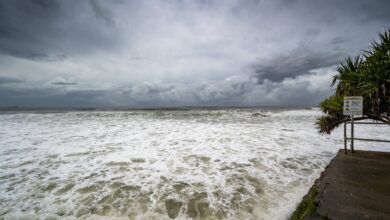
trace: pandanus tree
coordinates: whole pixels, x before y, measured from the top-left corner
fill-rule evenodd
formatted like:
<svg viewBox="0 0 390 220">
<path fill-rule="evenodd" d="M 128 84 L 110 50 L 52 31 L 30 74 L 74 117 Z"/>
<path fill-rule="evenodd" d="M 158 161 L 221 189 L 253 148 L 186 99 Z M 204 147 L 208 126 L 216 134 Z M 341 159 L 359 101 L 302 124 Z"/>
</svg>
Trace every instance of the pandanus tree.
<svg viewBox="0 0 390 220">
<path fill-rule="evenodd" d="M 337 127 L 341 124 L 350 120 L 350 117 L 343 115 L 343 100 L 344 96 L 363 96 L 363 116 L 354 119 L 359 120 L 370 119 L 383 122 L 390 122 L 390 28 L 384 32 L 379 34 L 379 40 L 373 42 L 368 50 L 363 51 L 363 55 L 352 58 L 348 58 L 338 66 L 337 73 L 334 77 L 331 85 L 334 89 L 334 93 L 320 103 L 320 107 L 324 115 L 316 119 L 316 124 L 319 132 L 323 134 L 329 134 Z"/>
</svg>

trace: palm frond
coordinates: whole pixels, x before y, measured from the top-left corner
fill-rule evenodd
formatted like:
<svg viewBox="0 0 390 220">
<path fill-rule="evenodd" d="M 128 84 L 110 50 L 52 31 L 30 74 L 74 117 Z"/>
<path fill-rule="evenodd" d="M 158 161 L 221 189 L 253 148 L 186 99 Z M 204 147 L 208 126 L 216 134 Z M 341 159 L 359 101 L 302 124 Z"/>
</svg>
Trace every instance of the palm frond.
<svg viewBox="0 0 390 220">
<path fill-rule="evenodd" d="M 384 32 L 379 34 L 379 40 L 371 42 L 371 47 L 361 55 L 353 58 L 349 57 L 344 60 L 337 68 L 337 74 L 332 77 L 331 86 L 335 88 L 335 93 L 321 102 L 320 107 L 325 114 L 324 116 L 318 118 L 316 123 L 318 131 L 322 134 L 328 134 L 348 118 L 342 114 L 343 97 L 355 95 L 363 96 L 364 102 L 363 110 L 366 117 L 375 120 L 380 120 L 384 121 L 389 120 L 390 110 L 390 28 Z"/>
</svg>

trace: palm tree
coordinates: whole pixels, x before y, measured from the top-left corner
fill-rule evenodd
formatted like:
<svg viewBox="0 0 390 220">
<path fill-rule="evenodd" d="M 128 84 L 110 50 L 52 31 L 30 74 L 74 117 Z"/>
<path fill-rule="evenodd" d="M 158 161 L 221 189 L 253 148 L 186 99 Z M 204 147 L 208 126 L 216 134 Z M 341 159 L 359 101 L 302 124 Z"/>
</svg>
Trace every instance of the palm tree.
<svg viewBox="0 0 390 220">
<path fill-rule="evenodd" d="M 363 110 L 364 115 L 354 120 L 360 120 L 369 119 L 390 123 L 390 28 L 383 33 L 379 33 L 379 41 L 374 41 L 369 50 L 364 51 L 363 55 L 355 58 L 348 58 L 338 66 L 337 73 L 333 78 L 331 86 L 335 88 L 334 94 L 321 102 L 320 107 L 325 115 L 317 118 L 316 124 L 319 132 L 323 134 L 329 134 L 337 127 L 341 124 L 350 120 L 349 116 L 343 115 L 343 100 L 344 96 L 363 96 L 364 103 Z"/>
</svg>

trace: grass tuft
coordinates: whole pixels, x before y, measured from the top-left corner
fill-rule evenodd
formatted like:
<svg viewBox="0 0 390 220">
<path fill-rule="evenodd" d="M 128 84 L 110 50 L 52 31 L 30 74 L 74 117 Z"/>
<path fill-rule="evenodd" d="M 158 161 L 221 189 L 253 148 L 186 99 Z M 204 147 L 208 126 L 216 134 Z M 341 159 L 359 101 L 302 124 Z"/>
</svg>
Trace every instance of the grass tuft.
<svg viewBox="0 0 390 220">
<path fill-rule="evenodd" d="M 296 209 L 292 215 L 290 219 L 291 220 L 302 220 L 307 216 L 311 215 L 312 214 L 316 211 L 317 205 L 315 201 L 315 198 L 317 194 L 317 190 L 314 185 L 309 191 L 307 195 L 304 196 L 301 202 Z"/>
</svg>

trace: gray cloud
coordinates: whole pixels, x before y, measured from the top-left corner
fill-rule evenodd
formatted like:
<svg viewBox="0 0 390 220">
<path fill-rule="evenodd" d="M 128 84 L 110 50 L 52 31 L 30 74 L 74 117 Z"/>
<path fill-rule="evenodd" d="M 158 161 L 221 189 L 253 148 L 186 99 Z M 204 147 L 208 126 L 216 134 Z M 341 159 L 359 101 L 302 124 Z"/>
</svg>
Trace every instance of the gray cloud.
<svg viewBox="0 0 390 220">
<path fill-rule="evenodd" d="M 359 54 L 390 22 L 389 10 L 390 0 L 355 0 L 335 1 L 289 0 L 267 1 L 249 0 L 165 1 L 161 0 L 141 1 L 112 0 L 108 1 L 98 0 L 81 1 L 75 0 L 15 0 L 0 2 L 0 105 L 74 107 L 121 106 L 125 107 L 218 106 L 291 105 L 315 105 L 330 93 L 329 83 L 337 65 L 344 57 Z"/>
<path fill-rule="evenodd" d="M 72 85 L 77 85 L 77 83 L 73 82 L 53 82 L 50 84 L 55 85 L 65 86 Z"/>
<path fill-rule="evenodd" d="M 4 54 L 24 58 L 38 60 L 55 60 L 63 58 L 67 55 L 72 55 L 93 52 L 113 47 L 120 41 L 118 35 L 109 33 L 114 30 L 106 25 L 101 25 L 101 20 L 105 23 L 112 23 L 108 15 L 108 12 L 101 7 L 97 1 L 90 1 L 91 4 L 85 1 L 77 1 L 71 0 L 67 1 L 51 0 L 16 0 L 14 1 L 0 1 L 0 52 Z M 92 10 L 95 14 L 88 12 Z"/>
<path fill-rule="evenodd" d="M 22 80 L 14 78 L 8 77 L 4 77 L 0 76 L 0 85 L 5 84 L 20 83 L 22 82 Z"/>
<path fill-rule="evenodd" d="M 97 0 L 89 0 L 90 3 L 95 14 L 98 19 L 103 19 L 107 25 L 111 26 L 115 26 L 115 22 L 113 19 L 111 14 L 109 10 L 107 10 L 101 6 L 99 1 Z"/>
<path fill-rule="evenodd" d="M 360 12 L 361 12 L 365 15 L 365 19 L 368 21 L 372 20 L 376 20 L 388 22 L 390 19 L 390 14 L 388 10 L 389 7 L 390 9 L 390 2 L 386 0 L 376 0 L 372 1 L 364 1 L 358 5 Z"/>
<path fill-rule="evenodd" d="M 312 49 L 301 46 L 287 53 L 275 56 L 268 60 L 261 60 L 253 66 L 255 72 L 254 76 L 258 78 L 260 84 L 267 80 L 280 82 L 284 79 L 290 77 L 295 77 L 300 75 L 309 74 L 310 70 L 314 70 L 320 68 L 333 66 L 339 63 L 343 56 L 343 54 L 334 51 L 325 53 L 325 52 L 310 51 Z"/>
<path fill-rule="evenodd" d="M 277 106 L 289 105 L 290 106 L 312 106 L 317 104 L 319 99 L 326 97 L 329 93 L 330 89 L 328 80 L 332 74 L 333 69 L 324 69 L 322 70 L 317 70 L 305 75 L 301 75 L 294 78 L 287 78 L 279 82 L 274 82 L 268 81 L 258 85 L 257 78 L 237 75 L 229 77 L 220 81 L 208 81 L 191 84 L 178 84 L 158 82 L 152 83 L 146 82 L 121 88 L 117 88 L 109 90 L 87 90 L 79 91 L 69 90 L 65 87 L 32 89 L 20 89 L 0 88 L 0 97 L 3 101 L 2 106 L 11 106 L 34 107 L 38 106 L 49 107 L 165 107 L 196 106 L 264 106 L 268 105 Z"/>
<path fill-rule="evenodd" d="M 17 106 L 24 107 L 55 107 L 53 108 L 62 107 L 74 108 L 83 107 L 108 107 L 105 103 L 99 100 L 103 93 L 100 91 L 90 90 L 92 91 L 79 91 L 59 92 L 58 90 L 48 89 L 28 89 L 22 90 L 4 89 L 0 88 L 0 99 L 3 102 L 0 106 L 1 107 Z"/>
</svg>

